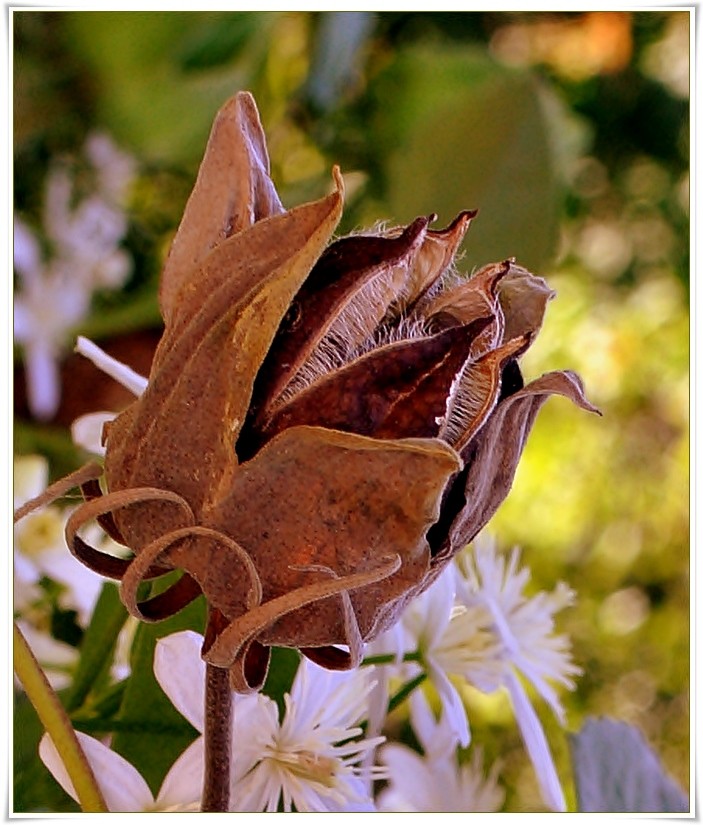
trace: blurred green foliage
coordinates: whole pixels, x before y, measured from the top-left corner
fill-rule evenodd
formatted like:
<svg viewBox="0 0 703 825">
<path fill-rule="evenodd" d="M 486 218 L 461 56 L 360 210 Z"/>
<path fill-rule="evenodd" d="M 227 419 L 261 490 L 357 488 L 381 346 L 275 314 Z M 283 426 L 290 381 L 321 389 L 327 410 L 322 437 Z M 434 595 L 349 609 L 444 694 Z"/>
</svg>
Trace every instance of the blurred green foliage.
<svg viewBox="0 0 703 825">
<path fill-rule="evenodd" d="M 562 618 L 584 672 L 567 704 L 574 730 L 585 715 L 604 714 L 639 725 L 681 786 L 689 783 L 689 711 L 688 168 L 688 13 L 677 11 L 562 13 L 56 12 L 14 11 L 14 103 L 15 205 L 19 212 L 39 220 L 43 181 L 49 158 L 78 149 L 89 129 L 106 130 L 142 163 L 127 243 L 138 265 L 119 301 L 102 300 L 85 326 L 105 338 L 122 330 L 133 299 L 152 292 L 161 257 L 179 220 L 215 111 L 236 89 L 251 89 L 258 102 L 269 142 L 274 178 L 287 206 L 327 191 L 332 163 L 340 163 L 348 188 L 343 230 L 435 212 L 443 226 L 462 208 L 480 209 L 465 243 L 464 270 L 511 255 L 546 278 L 559 295 L 549 307 L 543 332 L 525 362 L 527 377 L 562 367 L 578 370 L 604 418 L 589 417 L 558 399 L 546 404 L 529 442 L 512 493 L 492 524 L 502 545 L 520 544 L 537 589 L 564 579 L 578 592 L 578 604 Z M 491 757 L 503 757 L 512 808 L 538 806 L 527 761 L 501 697 L 488 701 L 468 692 L 474 735 Z M 40 428 L 18 424 L 22 453 L 47 445 Z M 566 771 L 567 741 L 554 721 L 542 717 Z M 153 303 L 142 324 L 158 323 Z"/>
</svg>

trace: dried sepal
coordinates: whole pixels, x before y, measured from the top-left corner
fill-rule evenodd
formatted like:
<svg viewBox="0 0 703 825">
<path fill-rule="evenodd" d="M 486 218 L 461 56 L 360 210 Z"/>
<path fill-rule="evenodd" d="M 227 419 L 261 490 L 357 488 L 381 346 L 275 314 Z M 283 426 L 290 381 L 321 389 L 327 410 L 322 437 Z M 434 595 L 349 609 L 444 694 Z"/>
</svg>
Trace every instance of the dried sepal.
<svg viewBox="0 0 703 825">
<path fill-rule="evenodd" d="M 426 319 L 430 329 L 443 329 L 470 323 L 477 318 L 490 315 L 493 320 L 474 344 L 472 354 L 475 359 L 502 343 L 504 330 L 504 316 L 498 296 L 498 285 L 510 270 L 510 260 L 483 267 L 470 278 L 462 281 L 442 291 L 419 306 L 418 311 Z"/>
<path fill-rule="evenodd" d="M 409 312 L 437 283 L 452 265 L 460 245 L 473 219 L 479 210 L 467 210 L 460 213 L 449 226 L 441 230 L 428 229 L 421 245 L 411 263 L 402 296 L 394 308 L 394 314 L 399 315 Z M 397 230 L 388 233 L 393 237 Z M 429 223 L 436 218 L 432 215 Z"/>
<path fill-rule="evenodd" d="M 161 312 L 168 327 L 182 302 L 179 295 L 212 249 L 229 237 L 251 227 L 256 221 L 284 212 L 274 185 L 269 176 L 270 167 L 265 138 L 254 99 L 247 93 L 240 93 L 229 100 L 217 113 L 193 190 L 185 207 L 184 214 L 171 246 L 160 281 L 159 295 Z"/>
<path fill-rule="evenodd" d="M 328 372 L 330 366 L 343 363 L 347 352 L 369 336 L 375 327 L 366 306 L 370 294 L 374 295 L 380 308 L 375 314 L 383 315 L 396 297 L 398 289 L 397 273 L 407 271 L 413 255 L 419 248 L 426 233 L 427 218 L 419 218 L 397 237 L 391 238 L 358 235 L 339 240 L 329 246 L 321 256 L 293 300 L 288 313 L 280 327 L 258 376 L 255 396 L 252 409 L 260 426 L 275 408 Z"/>
<path fill-rule="evenodd" d="M 533 274 L 511 261 L 508 271 L 500 281 L 499 288 L 499 300 L 505 318 L 504 341 L 528 334 L 534 339 L 542 325 L 547 303 L 555 297 L 556 293 L 549 287 L 544 279 Z"/>
<path fill-rule="evenodd" d="M 453 449 L 435 439 L 379 440 L 317 427 L 302 426 L 284 430 L 239 470 L 229 493 L 212 513 L 210 523 L 248 548 L 258 570 L 265 570 L 264 602 L 309 583 L 313 568 L 328 569 L 340 577 L 376 568 L 380 557 L 400 556 L 401 568 L 384 583 L 383 592 L 351 594 L 365 638 L 383 605 L 425 572 L 429 557 L 424 534 L 438 516 L 439 498 L 449 478 L 462 466 Z M 341 643 L 341 624 L 334 601 L 317 603 L 308 613 L 315 615 L 315 622 L 289 618 L 276 624 L 262 640 L 273 644 L 320 645 Z M 273 564 L 272 559 L 285 559 L 285 563 Z"/>
<path fill-rule="evenodd" d="M 328 242 L 341 214 L 341 179 L 337 175 L 338 189 L 326 198 L 256 224 L 250 231 L 228 239 L 250 253 L 252 233 L 266 249 L 273 240 L 284 242 L 270 261 L 237 256 L 239 271 L 244 268 L 249 289 L 243 291 L 235 270 L 219 292 L 207 300 L 164 356 L 156 359 L 146 392 L 109 426 L 105 467 L 110 491 L 139 486 L 161 486 L 183 496 L 198 514 L 214 503 L 231 482 L 237 463 L 234 444 L 246 416 L 255 376 L 292 298 Z M 116 524 L 134 550 L 169 531 L 168 514 L 156 515 L 151 507 L 139 513 L 116 513 Z M 288 232 L 278 232 L 283 223 Z M 223 246 L 212 253 L 219 256 Z"/>
<path fill-rule="evenodd" d="M 522 336 L 494 349 L 489 351 L 476 360 L 468 362 L 456 378 L 447 402 L 447 411 L 438 435 L 461 453 L 479 431 L 498 401 L 502 385 L 502 378 L 506 364 L 524 352 L 531 342 L 528 336 Z"/>
</svg>

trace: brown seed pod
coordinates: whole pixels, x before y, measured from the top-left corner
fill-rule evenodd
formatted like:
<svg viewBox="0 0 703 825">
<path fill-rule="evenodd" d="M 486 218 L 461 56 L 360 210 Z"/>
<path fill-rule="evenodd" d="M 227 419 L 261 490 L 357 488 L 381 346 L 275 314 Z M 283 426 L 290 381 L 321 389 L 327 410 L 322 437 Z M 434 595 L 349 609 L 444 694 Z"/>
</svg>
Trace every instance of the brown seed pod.
<svg viewBox="0 0 703 825">
<path fill-rule="evenodd" d="M 96 572 L 121 580 L 121 597 L 132 614 L 152 622 L 172 614 L 203 592 L 212 613 L 202 654 L 208 663 L 229 669 L 234 690 L 256 690 L 264 683 L 271 645 L 291 646 L 328 668 L 358 665 L 365 643 L 392 625 L 410 599 L 427 588 L 450 558 L 483 527 L 506 496 L 534 417 L 545 399 L 556 392 L 593 412 L 574 373 L 552 372 L 524 387 L 517 361 L 537 335 L 551 291 L 545 283 L 508 259 L 460 280 L 452 271 L 453 258 L 476 212 L 463 212 L 446 230 L 430 230 L 431 217 L 421 217 L 406 227 L 331 241 L 342 212 L 343 180 L 335 167 L 335 191 L 317 201 L 284 211 L 270 177 L 265 141 L 253 97 L 240 92 L 218 112 L 197 180 L 162 273 L 159 297 L 165 326 L 144 394 L 104 428 L 106 494 L 99 495 L 97 467 L 78 475 L 86 500 L 67 523 L 67 542 L 73 553 Z M 80 539 L 80 526 L 95 518 L 135 554 L 125 561 L 101 554 Z M 141 581 L 175 570 L 183 574 L 168 590 L 141 603 L 136 594 Z"/>
</svg>

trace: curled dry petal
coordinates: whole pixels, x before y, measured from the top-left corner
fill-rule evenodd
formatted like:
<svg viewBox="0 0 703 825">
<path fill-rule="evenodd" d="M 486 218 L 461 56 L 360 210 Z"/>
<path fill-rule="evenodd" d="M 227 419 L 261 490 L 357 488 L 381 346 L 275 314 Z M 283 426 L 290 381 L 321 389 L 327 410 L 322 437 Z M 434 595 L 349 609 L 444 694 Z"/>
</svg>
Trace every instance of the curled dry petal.
<svg viewBox="0 0 703 825">
<path fill-rule="evenodd" d="M 249 93 L 241 93 L 230 99 L 217 114 L 193 190 L 186 205 L 183 218 L 171 246 L 160 281 L 160 306 L 165 323 L 169 325 L 183 300 L 179 298 L 179 291 L 191 281 L 191 276 L 211 250 L 225 239 L 251 226 L 257 221 L 284 211 L 269 175 L 269 161 L 265 138 L 254 100 Z"/>
<path fill-rule="evenodd" d="M 471 440 L 463 452 L 464 467 L 447 489 L 440 519 L 431 529 L 428 535 L 436 566 L 470 542 L 496 511 L 510 490 L 519 460 L 539 409 L 551 395 L 558 394 L 568 398 L 581 408 L 591 412 L 600 412 L 586 399 L 579 376 L 570 371 L 555 371 L 542 376 L 500 402 L 476 437 Z"/>
</svg>

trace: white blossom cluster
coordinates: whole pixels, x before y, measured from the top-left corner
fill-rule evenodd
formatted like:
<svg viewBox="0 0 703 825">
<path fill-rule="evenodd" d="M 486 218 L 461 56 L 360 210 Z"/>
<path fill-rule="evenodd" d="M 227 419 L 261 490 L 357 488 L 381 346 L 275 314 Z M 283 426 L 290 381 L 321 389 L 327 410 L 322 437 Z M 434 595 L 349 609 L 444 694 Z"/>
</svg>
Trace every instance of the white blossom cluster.
<svg viewBox="0 0 703 825">
<path fill-rule="evenodd" d="M 65 526 L 72 509 L 53 504 L 28 515 L 14 525 L 13 592 L 13 608 L 17 623 L 53 688 L 58 690 L 70 685 L 72 672 L 78 660 L 78 649 L 57 639 L 51 633 L 51 603 L 41 582 L 50 580 L 58 590 L 57 604 L 62 610 L 75 611 L 78 627 L 87 628 L 104 581 L 69 554 L 64 537 Z M 13 472 L 14 509 L 43 492 L 48 484 L 49 467 L 45 457 L 37 455 L 15 457 Z M 130 619 L 119 641 L 112 673 L 117 679 L 128 675 L 128 644 L 134 629 L 134 622 Z M 125 551 L 105 535 L 98 525 L 87 528 L 86 540 L 115 556 Z"/>
<path fill-rule="evenodd" d="M 28 405 L 33 416 L 41 421 L 50 419 L 58 408 L 61 394 L 59 364 L 71 331 L 87 316 L 95 290 L 122 288 L 131 272 L 132 260 L 121 244 L 129 227 L 125 207 L 136 173 L 136 163 L 130 156 L 118 149 L 108 135 L 96 133 L 88 135 L 83 151 L 92 172 L 93 186 L 79 193 L 73 168 L 65 163 L 54 162 L 47 174 L 41 230 L 35 231 L 16 215 L 14 222 L 14 269 L 18 280 L 14 303 L 14 338 L 22 347 L 26 372 Z"/>
</svg>

